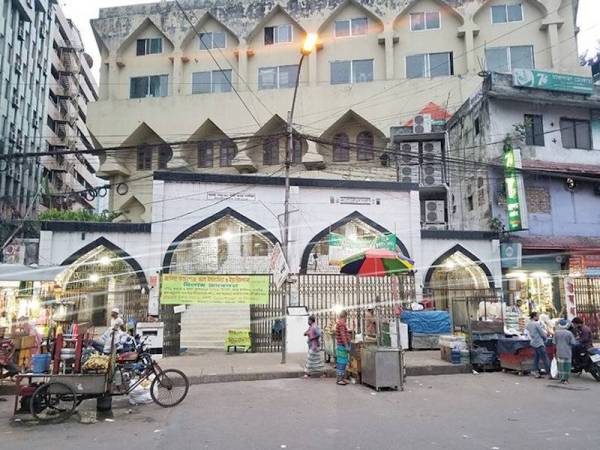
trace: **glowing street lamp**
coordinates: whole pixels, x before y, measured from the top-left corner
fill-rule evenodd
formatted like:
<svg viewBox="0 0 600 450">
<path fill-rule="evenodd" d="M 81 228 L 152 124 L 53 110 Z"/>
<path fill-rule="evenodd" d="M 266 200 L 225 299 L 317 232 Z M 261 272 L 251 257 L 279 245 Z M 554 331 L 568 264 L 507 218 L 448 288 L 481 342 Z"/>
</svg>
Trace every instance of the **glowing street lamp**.
<svg viewBox="0 0 600 450">
<path fill-rule="evenodd" d="M 302 50 L 301 51 L 304 56 L 307 56 L 311 54 L 315 49 L 317 44 L 318 38 L 318 34 L 316 33 L 308 33 L 303 44 Z"/>
</svg>

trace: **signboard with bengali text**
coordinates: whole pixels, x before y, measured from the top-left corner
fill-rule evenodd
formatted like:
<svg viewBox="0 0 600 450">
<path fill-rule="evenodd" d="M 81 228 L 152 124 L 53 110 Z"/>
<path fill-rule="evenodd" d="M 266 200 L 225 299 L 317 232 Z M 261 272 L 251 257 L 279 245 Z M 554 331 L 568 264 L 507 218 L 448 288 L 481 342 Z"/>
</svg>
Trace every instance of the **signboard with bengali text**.
<svg viewBox="0 0 600 450">
<path fill-rule="evenodd" d="M 175 305 L 196 304 L 258 304 L 267 305 L 269 301 L 269 287 L 270 279 L 269 275 L 187 275 L 163 274 L 161 282 L 161 304 Z"/>
<path fill-rule="evenodd" d="M 587 77 L 528 69 L 513 69 L 513 86 L 570 93 L 591 95 L 593 92 L 593 78 Z"/>
<path fill-rule="evenodd" d="M 505 175 L 505 184 L 508 221 L 507 226 L 507 230 L 511 232 L 524 230 L 528 228 L 527 206 L 526 206 L 524 185 L 522 176 L 519 169 L 522 169 L 520 149 L 514 149 L 511 145 L 505 147 L 503 158 L 503 163 Z"/>
</svg>

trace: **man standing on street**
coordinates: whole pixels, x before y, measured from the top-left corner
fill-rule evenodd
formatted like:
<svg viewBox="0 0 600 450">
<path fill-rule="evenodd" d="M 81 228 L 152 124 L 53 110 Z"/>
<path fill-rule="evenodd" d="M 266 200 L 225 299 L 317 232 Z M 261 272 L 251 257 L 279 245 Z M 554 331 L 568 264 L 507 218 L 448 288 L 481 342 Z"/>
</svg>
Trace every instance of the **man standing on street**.
<svg viewBox="0 0 600 450">
<path fill-rule="evenodd" d="M 538 312 L 532 312 L 530 315 L 530 321 L 525 328 L 529 335 L 530 341 L 530 346 L 534 348 L 535 353 L 534 360 L 534 369 L 536 378 L 541 378 L 542 376 L 540 372 L 540 360 L 543 361 L 546 375 L 551 378 L 550 371 L 550 362 L 546 350 L 546 346 L 547 334 L 543 327 L 539 322 Z"/>
</svg>

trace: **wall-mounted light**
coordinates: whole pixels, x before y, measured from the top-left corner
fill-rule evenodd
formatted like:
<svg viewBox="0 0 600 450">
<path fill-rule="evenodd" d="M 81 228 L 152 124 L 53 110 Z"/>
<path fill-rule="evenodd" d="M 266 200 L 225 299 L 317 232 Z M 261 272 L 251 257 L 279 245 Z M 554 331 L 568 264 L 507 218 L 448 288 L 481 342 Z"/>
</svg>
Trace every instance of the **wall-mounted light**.
<svg viewBox="0 0 600 450">
<path fill-rule="evenodd" d="M 92 283 L 96 283 L 100 280 L 100 276 L 98 274 L 94 273 L 89 276 L 89 281 Z"/>
</svg>

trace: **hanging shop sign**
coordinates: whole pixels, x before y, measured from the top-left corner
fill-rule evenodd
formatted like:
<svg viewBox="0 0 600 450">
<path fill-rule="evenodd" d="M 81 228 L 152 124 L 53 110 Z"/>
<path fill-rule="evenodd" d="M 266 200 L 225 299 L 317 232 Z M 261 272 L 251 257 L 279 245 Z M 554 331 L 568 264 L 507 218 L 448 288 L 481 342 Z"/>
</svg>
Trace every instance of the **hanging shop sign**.
<svg viewBox="0 0 600 450">
<path fill-rule="evenodd" d="M 278 242 L 274 248 L 271 257 L 270 266 L 270 270 L 273 275 L 273 279 L 274 283 L 279 290 L 286 280 L 289 274 L 290 270 L 282 250 L 281 246 Z"/>
<path fill-rule="evenodd" d="M 600 255 L 574 255 L 569 258 L 569 275 L 572 277 L 593 277 L 600 276 Z"/>
<path fill-rule="evenodd" d="M 501 268 L 520 268 L 522 265 L 522 243 L 503 243 L 500 245 L 501 261 Z"/>
<path fill-rule="evenodd" d="M 333 232 L 328 235 L 329 253 L 329 264 L 334 265 L 338 265 L 345 259 L 356 254 L 369 249 L 386 249 L 392 251 L 396 251 L 396 237 L 392 234 L 386 234 L 374 237 L 351 237 Z"/>
<path fill-rule="evenodd" d="M 525 198 L 525 193 L 523 179 L 520 170 L 522 167 L 520 149 L 513 148 L 512 145 L 506 145 L 504 149 L 503 162 L 505 177 L 506 198 L 508 221 L 507 228 L 509 232 L 525 230 L 528 228 L 527 215 L 527 208 Z"/>
<path fill-rule="evenodd" d="M 161 304 L 179 305 L 190 304 L 258 304 L 267 305 L 269 301 L 269 287 L 270 279 L 269 275 L 186 275 L 164 274 L 161 280 Z"/>
<path fill-rule="evenodd" d="M 513 86 L 520 87 L 571 93 L 590 95 L 593 93 L 593 79 L 589 77 L 578 76 L 530 69 L 513 69 Z"/>
<path fill-rule="evenodd" d="M 575 286 L 573 278 L 569 277 L 564 277 L 564 285 L 565 299 L 566 305 L 567 319 L 570 320 L 577 316 L 577 312 L 575 296 Z"/>
</svg>

